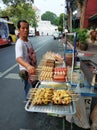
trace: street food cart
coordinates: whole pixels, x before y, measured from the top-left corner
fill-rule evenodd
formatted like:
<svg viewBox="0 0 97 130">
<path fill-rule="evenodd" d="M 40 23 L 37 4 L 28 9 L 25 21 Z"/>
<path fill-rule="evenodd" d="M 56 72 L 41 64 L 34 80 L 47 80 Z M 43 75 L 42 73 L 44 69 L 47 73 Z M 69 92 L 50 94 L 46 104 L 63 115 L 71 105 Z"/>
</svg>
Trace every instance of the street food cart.
<svg viewBox="0 0 97 130">
<path fill-rule="evenodd" d="M 96 90 L 94 86 L 88 82 L 86 78 L 82 67 L 81 60 L 82 57 L 79 56 L 80 60 L 75 66 L 76 66 L 74 69 L 75 59 L 75 48 L 70 55 L 69 53 L 70 59 L 72 55 L 72 63 L 71 65 L 67 67 L 66 62 L 65 56 L 64 56 L 65 58 L 62 58 L 60 54 L 52 52 L 48 52 L 44 55 L 40 62 L 40 63 L 37 68 L 37 76 L 40 82 L 40 84 L 35 86 L 37 87 L 35 88 L 33 88 L 29 91 L 28 98 L 29 99 L 26 105 L 25 106 L 25 110 L 28 112 L 39 112 L 43 113 L 54 114 L 58 116 L 62 116 L 63 118 L 63 130 L 65 129 L 65 122 L 64 118 L 68 115 L 72 116 L 71 117 L 70 121 L 71 123 L 71 130 L 73 129 L 72 125 L 73 119 L 73 115 L 75 115 L 77 111 L 76 108 L 76 101 L 78 101 L 80 96 L 87 96 L 91 97 L 93 96 L 97 96 L 97 92 L 94 90 Z M 58 96 L 62 94 L 61 93 L 54 98 L 54 93 L 58 92 L 56 91 L 63 92 L 64 91 L 68 93 L 68 95 L 60 97 Z M 67 101 L 65 100 L 68 96 L 70 100 L 69 101 L 71 102 L 66 103 Z M 45 103 L 43 98 L 44 96 L 46 92 L 46 102 Z M 65 53 L 67 49 L 67 48 L 65 45 Z M 45 93 L 42 94 L 40 93 L 44 91 L 45 91 Z M 55 99 L 56 102 L 54 102 L 54 100 L 51 99 Z M 84 115 L 84 119 L 86 116 L 87 115 Z M 50 92 L 50 93 L 48 92 L 49 90 Z M 41 94 L 42 96 L 42 97 L 40 96 Z M 80 61 L 80 66 L 79 64 Z M 38 101 L 39 98 L 39 103 Z M 81 69 L 80 67 L 81 65 Z M 59 104 L 58 102 L 59 100 Z"/>
<path fill-rule="evenodd" d="M 71 85 L 65 81 L 67 80 L 65 76 L 67 71 L 63 58 L 58 54 L 53 53 L 51 52 L 47 52 L 43 57 L 41 61 L 40 62 L 39 66 L 37 67 L 38 73 L 38 79 L 40 80 L 40 84 L 35 86 L 37 87 L 33 89 L 33 88 L 29 91 L 28 98 L 29 99 L 25 107 L 25 110 L 28 112 L 39 112 L 43 113 L 52 114 L 63 117 L 63 121 L 64 123 L 65 121 L 64 119 L 66 115 L 72 115 L 76 113 L 76 110 L 75 101 L 78 100 L 78 95 L 72 91 L 70 91 L 70 89 Z M 61 95 L 61 92 L 64 93 L 61 98 L 60 100 L 60 96 L 56 101 L 56 97 L 55 99 L 50 101 L 50 97 L 51 99 L 54 95 L 54 92 L 57 92 L 57 90 L 60 94 L 57 96 Z M 43 101 L 45 97 L 44 96 L 45 94 L 49 95 L 47 96 L 45 101 Z M 37 93 L 37 97 L 35 102 L 34 100 L 34 97 Z M 40 94 L 44 92 L 42 91 L 45 91 L 44 95 Z M 41 100 L 39 103 L 38 101 L 39 97 Z M 63 128 L 64 129 L 65 129 L 64 124 L 63 122 Z M 53 91 L 48 94 L 48 91 Z M 70 96 L 66 93 L 68 93 L 69 90 Z M 72 122 L 71 124 L 71 130 L 72 128 Z M 55 61 L 56 57 L 58 59 Z M 42 95 L 41 97 L 38 96 Z M 57 77 L 58 76 L 60 77 Z M 67 95 L 64 95 L 65 94 Z M 60 101 L 62 102 L 59 102 Z"/>
</svg>

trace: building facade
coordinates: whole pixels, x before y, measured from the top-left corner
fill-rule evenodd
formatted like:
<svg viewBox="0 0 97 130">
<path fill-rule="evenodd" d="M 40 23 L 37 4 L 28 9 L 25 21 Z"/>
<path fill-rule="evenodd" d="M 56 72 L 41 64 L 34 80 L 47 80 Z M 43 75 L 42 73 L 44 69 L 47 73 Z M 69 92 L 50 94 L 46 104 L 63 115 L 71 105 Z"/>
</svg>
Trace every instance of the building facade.
<svg viewBox="0 0 97 130">
<path fill-rule="evenodd" d="M 84 24 L 84 28 L 93 27 L 93 26 L 97 27 L 97 0 L 88 0 L 87 6 L 86 9 L 85 14 L 84 18 L 85 16 Z"/>
</svg>

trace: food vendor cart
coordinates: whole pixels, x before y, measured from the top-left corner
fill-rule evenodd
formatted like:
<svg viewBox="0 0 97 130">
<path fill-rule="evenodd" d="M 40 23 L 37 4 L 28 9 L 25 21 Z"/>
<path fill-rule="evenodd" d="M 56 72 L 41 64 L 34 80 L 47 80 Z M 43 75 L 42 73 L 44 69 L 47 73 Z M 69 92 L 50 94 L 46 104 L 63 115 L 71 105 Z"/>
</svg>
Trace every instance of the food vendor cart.
<svg viewBox="0 0 97 130">
<path fill-rule="evenodd" d="M 84 74 L 83 70 L 78 69 L 74 70 L 74 60 L 75 50 L 74 48 L 72 55 L 72 66 L 67 70 L 70 70 L 70 73 L 67 81 L 67 76 L 64 80 L 63 77 L 60 82 L 59 78 L 61 78 L 56 76 L 54 78 L 56 79 L 52 80 L 51 77 L 53 76 L 44 78 L 43 73 L 40 74 L 40 69 L 41 71 L 41 72 L 45 70 L 46 69 L 45 73 L 46 76 L 46 72 L 48 72 L 47 68 L 46 68 L 44 66 L 45 63 L 47 67 L 48 65 L 48 62 L 46 62 L 47 60 L 45 59 L 50 59 L 50 60 L 54 59 L 56 61 L 52 63 L 50 62 L 52 61 L 48 61 L 51 63 L 49 65 L 53 65 L 53 66 L 53 67 L 60 68 L 60 67 L 62 68 L 66 67 L 65 60 L 64 58 L 64 61 L 60 60 L 60 56 L 57 54 L 51 52 L 47 52 L 46 55 L 44 55 L 38 68 L 36 69 L 39 71 L 38 75 L 39 75 L 38 77 L 40 81 L 40 85 L 38 85 L 38 87 L 39 89 L 44 88 L 52 88 L 53 85 L 53 89 L 64 89 L 68 90 L 67 89 L 74 92 L 77 97 L 76 98 L 74 97 L 72 98 L 72 102 L 67 105 L 59 104 L 54 104 L 51 102 L 46 105 L 44 104 L 38 105 L 34 105 L 33 106 L 32 101 L 34 99 L 30 98 L 25 106 L 25 110 L 28 112 L 38 112 L 52 114 L 56 114 L 57 116 L 62 115 L 63 115 L 63 130 L 65 129 L 65 122 L 64 118 L 68 115 L 72 116 L 71 117 L 70 121 L 71 123 L 71 130 L 73 129 L 72 124 L 73 120 L 73 116 L 76 112 L 76 101 L 78 100 L 78 96 L 81 94 L 83 96 L 89 96 L 89 97 L 93 96 L 97 96 L 97 94 L 94 88 L 94 86 L 91 86 L 87 81 Z M 66 84 L 69 83 L 70 85 L 70 87 L 66 88 Z M 52 74 L 59 73 L 59 71 L 57 72 L 56 71 L 54 68 L 55 72 Z M 50 68 L 48 68 L 51 72 L 52 69 Z M 54 66 L 53 63 L 57 63 L 56 64 L 56 65 L 54 64 Z M 72 75 L 75 74 L 76 74 L 76 76 Z M 65 48 L 66 49 L 67 49 L 66 45 Z M 57 57 L 57 61 L 56 59 Z M 61 72 L 62 74 L 62 71 Z M 78 82 L 75 82 L 76 81 Z"/>
<path fill-rule="evenodd" d="M 47 52 L 43 57 L 37 69 L 38 71 L 38 79 L 40 80 L 40 84 L 37 86 L 36 84 L 36 90 L 35 94 L 42 89 L 42 90 L 48 88 L 48 89 L 52 89 L 55 90 L 53 91 L 60 90 L 64 91 L 68 89 L 68 90 L 70 89 L 70 85 L 63 81 L 67 80 L 66 79 L 62 77 L 62 74 L 63 72 L 65 76 L 65 73 L 66 69 L 64 61 L 60 59 L 60 58 L 59 54 L 56 54 L 51 52 Z M 25 107 L 25 110 L 28 112 L 39 112 L 43 113 L 52 114 L 59 116 L 62 116 L 63 118 L 63 130 L 65 129 L 64 123 L 65 121 L 65 119 L 64 119 L 66 115 L 72 115 L 76 113 L 76 111 L 75 100 L 79 100 L 78 99 L 77 97 L 72 96 L 72 101 L 69 102 L 71 103 L 63 104 L 54 104 L 52 101 L 46 104 L 42 103 L 42 104 L 37 102 L 39 100 L 36 100 L 36 104 L 35 105 L 35 101 L 33 105 L 34 98 L 33 97 L 33 90 L 35 89 L 33 89 L 29 91 L 28 98 L 29 99 Z M 58 69 L 60 69 L 61 77 L 63 78 L 58 80 L 57 77 L 59 74 L 57 76 L 57 73 L 59 73 Z M 58 58 L 59 60 L 57 60 L 56 63 L 54 61 L 54 66 L 53 66 L 52 61 L 51 59 L 56 58 L 54 57 Z M 53 81 L 51 74 L 52 74 L 52 70 L 53 70 L 55 74 L 55 78 Z M 69 97 L 67 94 L 65 98 L 65 95 L 64 95 L 61 100 L 65 100 L 64 99 Z M 52 65 L 54 68 L 56 65 L 57 71 L 56 69 L 52 69 Z M 71 130 L 72 130 L 72 120 L 71 122 Z M 38 95 L 38 96 L 42 94 L 40 93 L 36 94 Z M 78 95 L 73 93 L 72 93 L 72 95 Z M 58 61 L 60 60 L 61 61 L 59 63 Z M 50 97 L 49 95 L 49 99 L 50 101 Z M 46 65 L 50 64 L 49 65 L 49 66 Z M 51 95 L 51 94 L 52 93 L 48 94 Z M 48 61 L 49 58 L 49 63 Z M 48 71 L 48 75 L 47 73 Z M 45 65 L 47 66 L 44 66 Z M 46 73 L 43 73 L 44 72 Z"/>
</svg>

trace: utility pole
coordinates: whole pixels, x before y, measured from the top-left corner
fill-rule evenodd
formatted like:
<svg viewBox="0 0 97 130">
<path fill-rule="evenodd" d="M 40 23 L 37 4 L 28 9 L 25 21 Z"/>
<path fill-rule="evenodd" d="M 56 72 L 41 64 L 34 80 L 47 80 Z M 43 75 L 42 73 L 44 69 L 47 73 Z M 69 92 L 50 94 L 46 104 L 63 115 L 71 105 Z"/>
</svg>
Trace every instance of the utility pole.
<svg viewBox="0 0 97 130">
<path fill-rule="evenodd" d="M 64 30 L 64 12 L 63 14 L 63 32 Z"/>
<path fill-rule="evenodd" d="M 63 32 L 64 30 L 64 21 L 65 23 L 64 18 L 64 4 L 61 4 L 62 7 L 63 5 L 63 18 L 62 16 L 63 20 Z"/>
<path fill-rule="evenodd" d="M 64 0 L 64 3 L 60 5 L 63 6 L 63 32 L 64 32 L 66 24 L 67 24 L 65 19 L 66 9 L 65 11 L 66 5 L 66 0 Z"/>
</svg>

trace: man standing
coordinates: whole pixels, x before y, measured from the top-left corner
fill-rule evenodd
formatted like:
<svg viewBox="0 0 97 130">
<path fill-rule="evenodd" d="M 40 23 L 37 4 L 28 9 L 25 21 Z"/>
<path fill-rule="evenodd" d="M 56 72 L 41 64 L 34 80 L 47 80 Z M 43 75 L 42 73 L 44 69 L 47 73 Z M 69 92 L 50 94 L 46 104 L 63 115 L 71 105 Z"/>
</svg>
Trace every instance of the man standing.
<svg viewBox="0 0 97 130">
<path fill-rule="evenodd" d="M 20 20 L 17 25 L 19 33 L 19 38 L 16 43 L 15 46 L 15 48 L 16 60 L 19 65 L 20 72 L 19 74 L 22 79 L 24 83 L 25 96 L 27 96 L 27 94 L 31 86 L 30 82 L 29 81 L 29 75 L 35 75 L 36 71 L 36 63 L 37 63 L 35 51 L 34 51 L 31 43 L 28 39 L 29 29 L 29 24 L 28 22 L 24 20 Z M 33 88 L 33 83 L 32 86 Z"/>
</svg>

